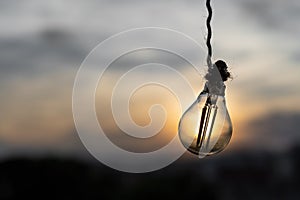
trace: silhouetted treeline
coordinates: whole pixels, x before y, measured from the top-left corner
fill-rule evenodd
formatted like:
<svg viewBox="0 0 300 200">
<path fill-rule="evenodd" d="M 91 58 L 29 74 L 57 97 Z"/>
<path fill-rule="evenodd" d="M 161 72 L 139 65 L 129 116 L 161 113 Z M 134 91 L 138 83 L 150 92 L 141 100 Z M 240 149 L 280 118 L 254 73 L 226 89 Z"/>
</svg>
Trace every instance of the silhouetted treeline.
<svg viewBox="0 0 300 200">
<path fill-rule="evenodd" d="M 144 174 L 129 174 L 116 171 L 97 163 L 84 162 L 76 159 L 49 158 L 39 159 L 34 159 L 16 158 L 0 162 L 0 199 L 102 199 L 163 199 L 219 199 L 223 200 L 274 199 L 300 199 L 300 148 L 295 148 L 287 153 L 275 154 L 258 152 L 252 153 L 246 152 L 228 156 L 221 156 L 217 159 L 211 158 L 194 161 L 179 161 L 164 169 L 155 172 Z"/>
</svg>

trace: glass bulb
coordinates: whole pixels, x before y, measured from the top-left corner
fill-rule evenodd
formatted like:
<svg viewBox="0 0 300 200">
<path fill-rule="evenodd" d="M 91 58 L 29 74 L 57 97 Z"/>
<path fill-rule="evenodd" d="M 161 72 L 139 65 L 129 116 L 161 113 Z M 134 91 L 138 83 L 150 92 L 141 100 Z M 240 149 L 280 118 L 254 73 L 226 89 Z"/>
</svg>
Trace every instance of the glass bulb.
<svg viewBox="0 0 300 200">
<path fill-rule="evenodd" d="M 179 127 L 179 133 L 180 139 L 184 147 L 191 152 L 198 155 L 199 157 L 203 157 L 215 154 L 220 152 L 225 149 L 229 142 L 231 138 L 232 134 L 232 123 L 229 114 L 227 110 L 225 99 L 225 86 L 223 83 L 221 92 L 208 92 L 207 84 L 204 90 L 200 94 L 194 103 L 190 107 L 183 115 L 180 120 Z"/>
</svg>

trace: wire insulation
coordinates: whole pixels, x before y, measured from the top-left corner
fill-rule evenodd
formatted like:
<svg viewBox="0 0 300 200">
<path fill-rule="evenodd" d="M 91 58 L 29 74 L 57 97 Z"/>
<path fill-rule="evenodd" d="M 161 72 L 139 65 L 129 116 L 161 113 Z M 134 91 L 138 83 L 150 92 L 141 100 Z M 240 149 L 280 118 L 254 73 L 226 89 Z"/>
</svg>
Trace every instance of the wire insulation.
<svg viewBox="0 0 300 200">
<path fill-rule="evenodd" d="M 208 15 L 206 23 L 208 33 L 207 34 L 207 38 L 206 43 L 208 50 L 207 63 L 209 68 L 212 67 L 212 60 L 211 62 L 212 54 L 212 47 L 211 43 L 212 33 L 211 23 L 213 11 L 212 10 L 211 4 L 211 0 L 206 0 L 206 5 L 208 13 Z"/>
</svg>

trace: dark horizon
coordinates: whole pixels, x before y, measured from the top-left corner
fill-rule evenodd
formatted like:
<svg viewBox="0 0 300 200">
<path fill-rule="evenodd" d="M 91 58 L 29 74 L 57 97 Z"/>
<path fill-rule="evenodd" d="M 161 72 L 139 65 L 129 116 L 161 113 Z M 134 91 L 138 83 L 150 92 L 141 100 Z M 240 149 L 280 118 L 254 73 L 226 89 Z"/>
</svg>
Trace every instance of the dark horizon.
<svg viewBox="0 0 300 200">
<path fill-rule="evenodd" d="M 300 174 L 297 169 L 300 167 L 300 145 L 282 154 L 276 154 L 268 152 L 244 153 L 240 152 L 233 155 L 223 156 L 216 156 L 217 158 L 207 158 L 200 160 L 190 160 L 183 162 L 177 161 L 165 168 L 157 171 L 144 174 L 134 174 L 121 172 L 112 169 L 97 162 L 83 162 L 79 160 L 65 157 L 48 157 L 31 159 L 22 157 L 16 158 L 12 158 L 0 162 L 0 185 L 2 189 L 0 195 L 0 199 L 11 199 L 28 198 L 35 199 L 39 198 L 48 199 L 58 198 L 93 199 L 103 198 L 108 199 L 133 199 L 173 198 L 196 198 L 200 196 L 204 198 L 226 200 L 247 199 L 298 199 L 300 195 L 300 191 L 298 189 L 300 185 Z"/>
</svg>

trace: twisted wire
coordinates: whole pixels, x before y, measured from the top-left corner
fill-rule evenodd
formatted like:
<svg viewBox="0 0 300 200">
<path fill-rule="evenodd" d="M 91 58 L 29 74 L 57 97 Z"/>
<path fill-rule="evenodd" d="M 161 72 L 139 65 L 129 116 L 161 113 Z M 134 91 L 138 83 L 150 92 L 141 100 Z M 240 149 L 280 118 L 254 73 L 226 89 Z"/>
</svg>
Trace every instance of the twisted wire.
<svg viewBox="0 0 300 200">
<path fill-rule="evenodd" d="M 212 17 L 213 12 L 212 14 L 211 0 L 206 0 L 206 7 L 208 12 L 208 16 L 206 22 L 207 30 L 208 34 L 207 32 L 207 38 L 206 43 L 208 51 L 207 62 L 209 68 L 212 67 L 212 60 L 211 62 L 212 54 L 212 47 L 211 43 L 212 33 L 211 23 Z"/>
</svg>

